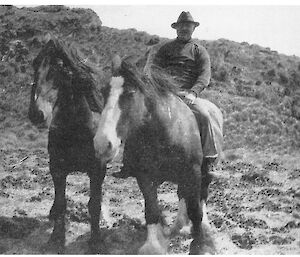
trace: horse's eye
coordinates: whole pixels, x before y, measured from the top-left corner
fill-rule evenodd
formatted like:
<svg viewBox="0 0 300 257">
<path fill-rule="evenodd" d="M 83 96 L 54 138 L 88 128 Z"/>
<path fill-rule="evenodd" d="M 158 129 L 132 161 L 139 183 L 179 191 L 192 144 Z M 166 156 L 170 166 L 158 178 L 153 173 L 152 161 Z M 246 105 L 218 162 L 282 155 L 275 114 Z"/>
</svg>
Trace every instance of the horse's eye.
<svg viewBox="0 0 300 257">
<path fill-rule="evenodd" d="M 56 62 L 59 67 L 63 67 L 64 65 L 64 63 L 62 59 L 58 58 L 57 58 Z"/>
</svg>

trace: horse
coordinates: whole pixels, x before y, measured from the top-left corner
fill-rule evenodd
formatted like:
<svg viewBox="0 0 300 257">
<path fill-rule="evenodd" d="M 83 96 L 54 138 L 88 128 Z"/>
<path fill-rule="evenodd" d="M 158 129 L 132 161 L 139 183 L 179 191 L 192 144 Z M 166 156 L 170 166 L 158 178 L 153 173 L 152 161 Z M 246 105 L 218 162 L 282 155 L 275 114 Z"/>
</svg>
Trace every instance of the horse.
<svg viewBox="0 0 300 257">
<path fill-rule="evenodd" d="M 154 65 L 149 75 L 141 72 L 132 64 L 126 58 L 122 60 L 118 55 L 112 60 L 112 77 L 106 87 L 105 104 L 94 139 L 96 158 L 104 162 L 112 160 L 118 153 L 121 147 L 125 144 L 124 151 L 127 161 L 126 165 L 130 167 L 131 173 L 136 179 L 145 201 L 145 217 L 147 228 L 147 240 L 139 250 L 139 254 L 167 254 L 169 245 L 169 239 L 183 229 L 188 229 L 192 222 L 192 234 L 193 240 L 190 245 L 190 254 L 216 253 L 214 241 L 211 235 L 211 230 L 207 215 L 206 206 L 207 194 L 209 182 L 207 176 L 202 175 L 203 154 L 199 129 L 195 115 L 187 105 L 178 97 L 175 82 L 160 69 Z M 178 184 L 179 209 L 176 220 L 172 226 L 168 227 L 158 205 L 157 196 L 157 189 L 165 180 Z M 219 109 L 210 102 L 220 113 L 219 119 L 223 119 Z"/>
<path fill-rule="evenodd" d="M 73 171 L 77 171 L 86 172 L 90 179 L 90 199 L 88 203 L 88 209 L 90 214 L 91 236 L 89 243 L 92 251 L 96 251 L 100 236 L 99 223 L 99 218 L 101 209 L 102 185 L 106 170 L 105 165 L 95 158 L 95 152 L 93 140 L 96 130 L 97 123 L 103 108 L 103 100 L 101 91 L 97 87 L 95 69 L 82 62 L 76 48 L 71 45 L 67 45 L 60 40 L 53 36 L 48 37 L 48 41 L 33 61 L 34 77 L 34 82 L 32 83 L 30 104 L 29 109 L 29 118 L 34 125 L 42 127 L 49 126 L 48 139 L 49 167 L 54 185 L 55 193 L 54 202 L 50 211 L 49 219 L 54 221 L 54 228 L 46 247 L 47 250 L 56 250 L 60 253 L 64 251 L 65 239 L 65 217 L 67 204 L 65 195 L 67 175 Z"/>
</svg>

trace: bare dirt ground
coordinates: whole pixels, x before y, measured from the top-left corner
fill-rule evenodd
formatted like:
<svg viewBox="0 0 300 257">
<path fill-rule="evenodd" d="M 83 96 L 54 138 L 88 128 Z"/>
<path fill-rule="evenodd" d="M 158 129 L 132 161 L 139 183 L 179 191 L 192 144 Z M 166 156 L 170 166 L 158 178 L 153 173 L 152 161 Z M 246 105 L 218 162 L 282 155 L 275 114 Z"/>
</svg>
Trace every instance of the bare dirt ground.
<svg viewBox="0 0 300 257">
<path fill-rule="evenodd" d="M 252 152 L 241 149 L 225 151 L 225 158 L 215 172 L 220 175 L 211 183 L 208 205 L 209 216 L 213 229 L 214 236 L 219 254 L 300 254 L 300 161 L 299 154 L 280 155 L 264 152 Z M 0 254 L 44 254 L 43 245 L 47 242 L 53 226 L 48 220 L 47 216 L 52 204 L 54 194 L 53 186 L 48 167 L 48 156 L 46 148 L 46 134 L 40 134 L 36 131 L 27 130 L 30 126 L 25 124 L 22 128 L 11 132 L 7 130 L 1 135 L 0 153 Z M 104 184 L 104 203 L 105 207 L 104 218 L 101 222 L 104 243 L 108 254 L 135 254 L 146 238 L 146 231 L 143 210 L 143 199 L 135 179 L 117 180 L 110 175 L 119 169 L 120 163 L 115 161 L 109 167 Z M 89 217 L 87 207 L 89 196 L 89 181 L 87 174 L 75 173 L 68 177 L 67 186 L 68 209 L 67 213 L 68 221 L 66 254 L 83 254 L 88 253 L 87 241 L 89 237 Z M 170 225 L 175 218 L 177 211 L 177 205 L 176 186 L 170 183 L 164 183 L 159 190 L 159 201 Z M 170 254 L 187 254 L 191 240 L 190 235 L 179 235 L 171 240 L 170 247 Z M 22 134 L 23 141 L 17 140 L 15 134 Z"/>
</svg>

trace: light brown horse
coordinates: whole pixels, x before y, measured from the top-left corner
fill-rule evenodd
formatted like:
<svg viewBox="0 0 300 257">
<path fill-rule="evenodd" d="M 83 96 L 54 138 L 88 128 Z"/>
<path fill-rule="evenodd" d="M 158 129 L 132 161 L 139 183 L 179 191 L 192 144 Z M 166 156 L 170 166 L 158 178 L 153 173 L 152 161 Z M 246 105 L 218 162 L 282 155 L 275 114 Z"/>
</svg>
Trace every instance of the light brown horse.
<svg viewBox="0 0 300 257">
<path fill-rule="evenodd" d="M 193 240 L 190 246 L 190 254 L 215 253 L 214 243 L 210 235 L 209 224 L 206 211 L 206 202 L 208 182 L 203 179 L 201 170 L 203 158 L 199 129 L 194 115 L 190 108 L 176 95 L 176 87 L 171 79 L 158 68 L 153 69 L 149 77 L 139 73 L 135 66 L 117 56 L 113 61 L 113 76 L 107 88 L 106 102 L 94 140 L 96 157 L 103 162 L 112 160 L 118 153 L 122 143 L 125 143 L 125 151 L 131 172 L 136 178 L 145 200 L 145 216 L 148 233 L 147 240 L 138 253 L 145 254 L 166 254 L 169 246 L 169 238 L 184 226 L 192 221 L 192 234 Z M 157 202 L 157 187 L 165 181 L 170 181 L 178 184 L 179 207 L 178 216 L 174 224 L 170 229 L 166 226 Z M 218 118 L 222 120 L 222 115 Z"/>
</svg>

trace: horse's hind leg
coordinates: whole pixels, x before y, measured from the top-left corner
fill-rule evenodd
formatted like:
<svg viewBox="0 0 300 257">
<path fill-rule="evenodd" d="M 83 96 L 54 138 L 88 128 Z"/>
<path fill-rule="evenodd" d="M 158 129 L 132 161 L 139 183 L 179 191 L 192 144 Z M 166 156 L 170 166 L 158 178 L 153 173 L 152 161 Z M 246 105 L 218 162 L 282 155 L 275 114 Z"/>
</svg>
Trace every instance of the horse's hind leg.
<svg viewBox="0 0 300 257">
<path fill-rule="evenodd" d="M 139 254 L 167 254 L 169 245 L 169 241 L 168 240 L 167 235 L 169 231 L 165 231 L 163 227 L 164 223 L 161 212 L 158 205 L 157 198 L 157 186 L 153 185 L 152 181 L 145 177 L 139 176 L 137 179 L 140 188 L 143 194 L 145 201 L 145 216 L 147 227 L 147 239 L 143 246 L 139 250 Z"/>
<path fill-rule="evenodd" d="M 210 170 L 212 166 L 211 162 L 208 158 L 204 158 L 203 161 L 201 169 L 202 173 L 201 186 L 201 200 L 204 200 L 206 203 L 208 196 L 208 189 L 210 182 L 211 184 L 212 178 L 212 174 L 209 172 L 212 170 Z"/>
<path fill-rule="evenodd" d="M 177 216 L 174 222 L 171 227 L 170 232 L 171 236 L 174 236 L 178 234 L 178 233 L 189 234 L 190 234 L 191 228 L 191 223 L 187 213 L 187 210 L 186 201 L 183 196 L 182 191 L 182 187 L 179 183 L 177 193 L 179 200 L 179 204 L 178 209 Z"/>
<path fill-rule="evenodd" d="M 104 250 L 103 247 L 99 241 L 100 239 L 100 233 L 99 222 L 101 209 L 102 193 L 102 186 L 103 180 L 105 176 L 105 169 L 99 165 L 97 169 L 96 167 L 92 172 L 89 172 L 90 182 L 90 199 L 88 205 L 89 212 L 91 217 L 91 239 L 90 237 L 89 245 L 91 253 L 97 253 L 99 252 L 103 253 Z"/>
<path fill-rule="evenodd" d="M 55 197 L 53 205 L 50 211 L 49 218 L 50 220 L 54 220 L 54 226 L 53 231 L 47 245 L 47 250 L 54 250 L 60 253 L 64 251 L 65 239 L 65 224 L 66 202 L 65 194 L 66 186 L 66 178 L 67 174 L 58 169 L 53 169 L 50 164 L 50 170 L 52 177 L 54 185 L 55 193 Z"/>
<path fill-rule="evenodd" d="M 171 235 L 174 236 L 179 233 L 188 234 L 191 232 L 192 225 L 189 217 L 187 211 L 186 199 L 184 197 L 182 193 L 183 189 L 182 185 L 179 185 L 178 188 L 178 192 L 177 192 L 179 200 L 179 206 L 177 216 L 175 221 L 171 228 Z M 204 224 L 205 228 L 210 228 L 210 226 L 207 215 L 206 210 L 206 204 L 208 188 L 207 189 L 208 184 L 203 190 L 203 184 L 206 182 L 202 182 L 200 199 L 203 213 L 202 224 L 202 228 Z"/>
<path fill-rule="evenodd" d="M 212 249 L 215 248 L 214 243 L 214 241 L 211 234 L 212 233 L 212 229 L 210 223 L 208 219 L 206 205 L 208 197 L 208 189 L 213 177 L 210 172 L 211 167 L 210 166 L 211 161 L 206 158 L 205 157 L 202 164 L 202 168 L 201 191 L 201 195 L 200 197 L 203 215 L 202 222 L 202 228 L 205 235 L 205 240 L 207 245 L 208 243 Z"/>
<path fill-rule="evenodd" d="M 203 222 L 208 222 L 207 216 L 206 209 L 205 201 L 200 201 L 201 195 L 200 197 L 200 192 L 201 188 L 198 187 L 199 183 L 193 183 L 193 185 L 189 185 L 189 191 L 185 193 L 185 197 L 187 204 L 187 212 L 189 217 L 193 224 L 192 231 L 193 240 L 190 246 L 190 254 L 212 254 L 216 253 L 213 241 L 209 234 L 203 226 Z"/>
</svg>

